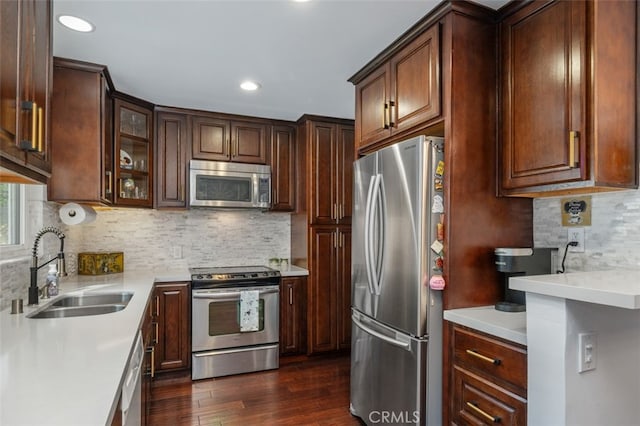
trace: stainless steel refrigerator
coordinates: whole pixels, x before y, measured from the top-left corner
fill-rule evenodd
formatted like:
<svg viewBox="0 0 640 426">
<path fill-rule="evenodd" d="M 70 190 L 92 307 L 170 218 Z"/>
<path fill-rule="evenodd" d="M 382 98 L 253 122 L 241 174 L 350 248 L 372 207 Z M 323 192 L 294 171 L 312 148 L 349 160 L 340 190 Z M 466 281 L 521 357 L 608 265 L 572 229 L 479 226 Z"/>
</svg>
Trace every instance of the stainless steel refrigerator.
<svg viewBox="0 0 640 426">
<path fill-rule="evenodd" d="M 430 282 L 441 270 L 443 234 L 441 227 L 445 207 L 443 186 L 444 176 L 444 142 L 442 138 L 420 136 L 382 149 L 356 161 L 354 165 L 354 202 L 352 220 L 352 334 L 350 411 L 368 424 L 404 424 L 441 425 L 442 419 L 442 291 L 431 289 Z M 438 279 L 432 281 L 436 288 Z"/>
</svg>

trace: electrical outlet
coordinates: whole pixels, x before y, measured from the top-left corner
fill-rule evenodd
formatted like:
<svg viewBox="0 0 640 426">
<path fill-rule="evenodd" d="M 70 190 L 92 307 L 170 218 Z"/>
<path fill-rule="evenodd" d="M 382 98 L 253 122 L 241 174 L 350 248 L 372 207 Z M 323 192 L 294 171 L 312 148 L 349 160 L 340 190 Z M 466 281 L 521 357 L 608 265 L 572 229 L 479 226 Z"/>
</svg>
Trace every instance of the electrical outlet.
<svg viewBox="0 0 640 426">
<path fill-rule="evenodd" d="M 569 246 L 568 249 L 571 252 L 585 252 L 585 232 L 584 228 L 568 228 L 568 242 L 578 242 L 577 246 Z"/>
<path fill-rule="evenodd" d="M 581 373 L 587 371 L 594 370 L 596 367 L 596 355 L 597 351 L 596 338 L 596 333 L 579 333 L 578 338 L 578 372 Z"/>
</svg>

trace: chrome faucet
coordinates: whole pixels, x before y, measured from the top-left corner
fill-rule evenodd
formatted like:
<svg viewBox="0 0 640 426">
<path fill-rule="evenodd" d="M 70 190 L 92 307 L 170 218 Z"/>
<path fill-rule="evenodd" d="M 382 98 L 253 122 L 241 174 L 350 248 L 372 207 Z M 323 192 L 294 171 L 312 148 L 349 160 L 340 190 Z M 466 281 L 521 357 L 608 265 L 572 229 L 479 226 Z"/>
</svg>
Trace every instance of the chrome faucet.
<svg viewBox="0 0 640 426">
<path fill-rule="evenodd" d="M 52 227 L 45 227 L 37 233 L 32 251 L 32 261 L 30 269 L 30 284 L 28 298 L 28 305 L 38 305 L 38 300 L 39 292 L 37 284 L 37 276 L 38 270 L 55 260 L 57 261 L 58 276 L 67 276 L 64 253 L 64 240 L 65 236 L 58 228 Z M 38 266 L 38 261 L 37 252 L 40 239 L 47 233 L 54 233 L 60 240 L 60 248 L 57 256 Z"/>
</svg>

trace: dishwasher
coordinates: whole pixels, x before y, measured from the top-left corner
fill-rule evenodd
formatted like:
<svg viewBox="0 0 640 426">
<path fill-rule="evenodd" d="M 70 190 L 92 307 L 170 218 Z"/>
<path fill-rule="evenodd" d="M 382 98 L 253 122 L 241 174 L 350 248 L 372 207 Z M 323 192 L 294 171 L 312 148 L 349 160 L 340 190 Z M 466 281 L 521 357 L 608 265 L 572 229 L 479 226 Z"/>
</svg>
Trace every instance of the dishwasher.
<svg viewBox="0 0 640 426">
<path fill-rule="evenodd" d="M 141 371 L 144 355 L 144 349 L 142 339 L 141 332 L 138 332 L 134 349 L 128 363 L 124 382 L 122 386 L 121 400 L 122 426 L 139 426 L 141 422 Z"/>
</svg>

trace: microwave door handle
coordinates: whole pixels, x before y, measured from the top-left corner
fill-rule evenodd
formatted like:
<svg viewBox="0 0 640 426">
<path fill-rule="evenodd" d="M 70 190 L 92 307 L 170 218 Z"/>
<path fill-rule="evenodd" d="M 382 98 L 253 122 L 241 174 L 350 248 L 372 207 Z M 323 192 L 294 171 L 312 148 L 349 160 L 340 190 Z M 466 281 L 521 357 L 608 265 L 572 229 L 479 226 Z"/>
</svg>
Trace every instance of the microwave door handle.
<svg viewBox="0 0 640 426">
<path fill-rule="evenodd" d="M 252 195 L 252 204 L 254 207 L 258 207 L 260 202 L 259 180 L 259 176 L 257 174 L 253 174 L 252 177 L 253 194 Z"/>
</svg>

